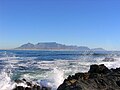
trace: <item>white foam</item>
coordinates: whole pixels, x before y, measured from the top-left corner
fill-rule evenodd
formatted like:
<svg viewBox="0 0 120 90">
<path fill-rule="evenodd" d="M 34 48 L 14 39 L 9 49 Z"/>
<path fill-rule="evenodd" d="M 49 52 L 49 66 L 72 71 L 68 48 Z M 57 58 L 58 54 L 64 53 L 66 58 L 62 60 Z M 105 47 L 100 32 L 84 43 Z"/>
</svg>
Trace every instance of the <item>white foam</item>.
<svg viewBox="0 0 120 90">
<path fill-rule="evenodd" d="M 12 81 L 11 83 L 11 79 L 9 73 L 5 72 L 6 71 L 2 71 L 0 74 L 0 90 L 8 90 L 9 87 L 9 90 L 12 90 L 15 86 L 15 85 Z"/>
<path fill-rule="evenodd" d="M 41 80 L 40 83 L 41 86 L 44 87 L 51 87 L 52 89 L 52 85 L 49 81 L 45 80 Z"/>
<path fill-rule="evenodd" d="M 64 71 L 58 68 L 54 68 L 52 74 L 51 79 L 53 80 L 54 84 L 54 86 L 52 86 L 56 88 L 63 82 L 64 78 Z"/>
<path fill-rule="evenodd" d="M 27 81 L 31 81 L 35 79 L 35 80 L 37 79 L 39 80 L 39 84 L 42 86 L 47 87 L 55 87 L 51 89 L 53 90 L 57 90 L 57 88 L 62 82 L 63 84 L 63 80 L 69 75 L 74 74 L 78 72 L 86 72 L 88 71 L 91 64 L 104 64 L 109 68 L 115 68 L 120 67 L 120 60 L 119 56 L 117 59 L 115 56 L 116 60 L 117 61 L 111 62 L 103 62 L 103 57 L 92 58 L 91 55 L 87 55 L 89 56 L 84 56 L 78 60 L 62 60 L 46 61 L 34 61 L 34 59 L 30 58 L 30 60 L 28 62 L 24 63 L 25 62 L 21 63 L 18 63 L 18 61 L 24 61 L 25 59 L 25 58 L 21 58 L 20 60 L 15 60 L 18 59 L 14 57 L 1 58 L 2 59 L 7 61 L 8 59 L 8 63 L 9 63 L 13 64 L 9 67 L 12 68 L 13 68 L 12 66 L 17 62 L 16 67 L 20 66 L 24 66 L 30 68 L 31 66 L 31 65 L 37 68 L 44 69 L 50 69 L 48 70 L 47 70 L 42 73 L 37 70 L 37 72 L 32 73 L 28 73 L 21 75 L 21 78 L 25 78 Z M 9 70 L 6 72 L 7 71 L 2 71 L 0 74 L 0 90 L 7 90 L 14 87 L 15 85 L 11 80 L 10 75 L 7 73 Z M 17 86 L 22 86 L 27 87 L 25 83 L 19 83 L 21 84 L 17 84 Z M 26 58 L 26 59 L 28 60 L 28 58 Z"/>
<path fill-rule="evenodd" d="M 15 85 L 18 86 L 28 87 L 27 84 L 23 83 L 19 83 Z"/>
<path fill-rule="evenodd" d="M 106 65 L 109 69 L 114 68 L 119 68 L 120 66 L 120 58 L 114 58 L 117 60 L 113 62 L 100 62 L 100 64 L 105 64 L 105 67 Z"/>
<path fill-rule="evenodd" d="M 15 56 L 11 57 L 9 57 L 6 53 L 5 51 L 4 56 L 6 57 L 0 58 L 0 60 L 4 60 L 4 62 L 7 62 L 6 66 L 3 66 L 5 67 L 1 70 L 0 75 L 0 90 L 9 90 L 7 89 L 11 90 L 15 87 L 15 83 L 11 81 L 12 71 L 11 73 L 13 66 L 10 62 L 10 60 L 12 60 L 16 58 Z"/>
</svg>

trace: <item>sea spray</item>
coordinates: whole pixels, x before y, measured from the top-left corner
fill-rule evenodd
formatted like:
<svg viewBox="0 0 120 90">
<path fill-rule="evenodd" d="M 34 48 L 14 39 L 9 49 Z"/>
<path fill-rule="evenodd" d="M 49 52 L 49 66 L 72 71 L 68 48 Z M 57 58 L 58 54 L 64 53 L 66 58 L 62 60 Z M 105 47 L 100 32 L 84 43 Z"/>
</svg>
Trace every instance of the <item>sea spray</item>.
<svg viewBox="0 0 120 90">
<path fill-rule="evenodd" d="M 9 61 L 9 57 L 10 59 L 12 56 L 10 57 L 8 55 L 6 51 L 0 54 L 4 56 L 4 60 L 2 57 L 1 59 L 5 61 L 3 62 L 6 62 L 6 66 L 5 64 L 3 68 L 2 66 L 2 69 L 0 71 L 0 90 L 9 90 L 7 89 L 11 90 L 15 87 L 15 83 L 13 82 L 12 82 L 11 78 L 13 74 L 12 72 L 13 66 Z M 15 57 L 15 56 L 14 55 L 14 57 Z"/>
<path fill-rule="evenodd" d="M 11 77 L 12 73 L 11 70 L 11 66 L 6 66 L 2 71 L 1 69 L 0 76 L 0 90 L 8 90 L 9 87 L 9 90 L 11 90 L 15 87 L 15 83 L 13 81 L 12 83 Z"/>
<path fill-rule="evenodd" d="M 1 53 L 0 54 L 0 90 L 2 90 L 3 86 L 5 87 L 3 88 L 10 88 L 12 84 L 12 86 L 16 85 L 14 82 L 14 80 L 19 79 L 27 79 L 25 80 L 35 82 L 39 81 L 39 84 L 47 85 L 52 86 L 52 90 L 56 90 L 57 88 L 63 81 L 68 75 L 72 75 L 78 72 L 85 72 L 89 70 L 89 66 L 92 64 L 105 64 L 107 67 L 112 68 L 120 67 L 120 63 L 119 65 L 120 59 L 119 60 L 120 54 L 116 57 L 112 54 L 113 55 L 99 54 L 95 54 L 92 52 L 87 52 L 80 54 L 76 52 L 68 51 L 72 53 L 70 54 L 64 50 L 64 52 L 58 51 L 57 54 L 58 52 L 57 56 L 55 51 L 48 51 L 50 52 L 44 51 L 21 51 L 20 49 L 20 51 L 6 51 L 2 57 Z M 116 60 L 117 61 L 110 62 L 106 62 L 102 61 L 102 60 L 107 57 L 115 58 Z M 24 84 L 17 84 L 19 87 L 19 85 L 24 86 Z M 5 83 L 4 84 L 2 80 L 4 80 Z M 15 56 L 17 57 L 13 56 L 11 55 L 17 55 Z M 12 52 L 14 53 L 12 54 L 11 52 Z M 8 53 L 10 52 L 11 54 Z M 38 59 L 35 59 L 36 58 Z"/>
<path fill-rule="evenodd" d="M 63 82 L 64 78 L 64 74 L 63 70 L 59 69 L 60 68 L 55 67 L 53 70 L 51 78 L 52 79 L 54 83 L 53 87 L 56 88 Z"/>
<path fill-rule="evenodd" d="M 109 69 L 114 68 L 119 68 L 120 66 L 120 57 L 114 57 L 115 61 L 111 62 L 101 62 L 98 64 L 105 64 L 105 67 L 106 65 Z"/>
</svg>

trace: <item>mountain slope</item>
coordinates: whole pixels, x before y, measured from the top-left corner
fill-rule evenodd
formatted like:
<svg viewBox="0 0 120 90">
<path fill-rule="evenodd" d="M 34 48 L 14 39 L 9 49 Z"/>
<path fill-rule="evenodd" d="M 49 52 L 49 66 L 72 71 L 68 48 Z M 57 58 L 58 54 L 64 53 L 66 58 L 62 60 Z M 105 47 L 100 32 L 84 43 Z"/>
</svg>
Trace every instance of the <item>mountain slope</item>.
<svg viewBox="0 0 120 90">
<path fill-rule="evenodd" d="M 24 44 L 19 47 L 15 48 L 16 49 L 32 49 L 45 50 L 77 50 L 82 51 L 91 50 L 87 47 L 83 46 L 78 46 L 80 47 L 76 46 L 68 45 L 61 44 L 54 42 L 47 42 L 45 43 L 40 43 L 34 44 L 30 43 Z"/>
</svg>

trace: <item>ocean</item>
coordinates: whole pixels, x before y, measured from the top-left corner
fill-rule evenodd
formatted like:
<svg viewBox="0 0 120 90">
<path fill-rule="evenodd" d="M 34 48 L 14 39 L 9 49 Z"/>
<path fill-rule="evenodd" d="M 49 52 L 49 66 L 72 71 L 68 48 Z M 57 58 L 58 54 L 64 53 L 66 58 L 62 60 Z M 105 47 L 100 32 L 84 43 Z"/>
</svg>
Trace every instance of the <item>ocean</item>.
<svg viewBox="0 0 120 90">
<path fill-rule="evenodd" d="M 24 78 L 24 79 L 36 82 L 40 82 L 42 80 L 46 81 L 48 83 L 53 87 L 52 90 L 56 90 L 57 88 L 64 80 L 68 75 L 73 75 L 78 72 L 87 72 L 89 69 L 91 64 L 104 64 L 109 68 L 115 68 L 120 67 L 120 52 L 118 51 L 48 51 L 30 50 L 0 50 L 0 90 L 12 90 L 14 87 L 14 80 Z"/>
</svg>

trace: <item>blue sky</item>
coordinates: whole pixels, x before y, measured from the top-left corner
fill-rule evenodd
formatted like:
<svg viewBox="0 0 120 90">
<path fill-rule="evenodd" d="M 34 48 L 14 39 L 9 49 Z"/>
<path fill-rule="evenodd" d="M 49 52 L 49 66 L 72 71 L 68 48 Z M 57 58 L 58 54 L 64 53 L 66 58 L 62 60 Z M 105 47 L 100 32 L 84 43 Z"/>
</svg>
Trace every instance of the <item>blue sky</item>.
<svg viewBox="0 0 120 90">
<path fill-rule="evenodd" d="M 36 44 L 34 43 L 43 42 L 56 42 L 64 44 L 72 45 L 87 46 L 91 48 L 98 47 L 102 47 L 109 50 L 120 50 L 120 0 L 0 0 L 0 48 L 13 48 L 21 45 L 22 44 L 30 42 Z"/>
</svg>

